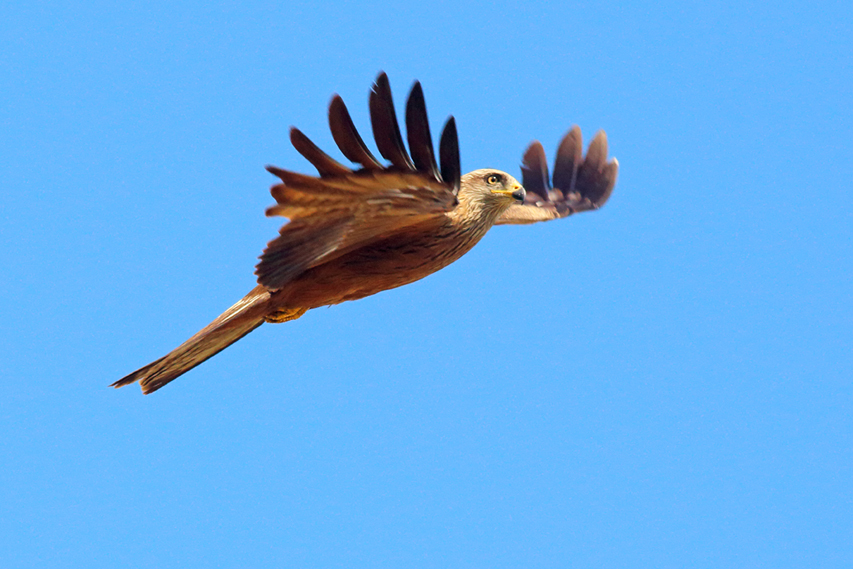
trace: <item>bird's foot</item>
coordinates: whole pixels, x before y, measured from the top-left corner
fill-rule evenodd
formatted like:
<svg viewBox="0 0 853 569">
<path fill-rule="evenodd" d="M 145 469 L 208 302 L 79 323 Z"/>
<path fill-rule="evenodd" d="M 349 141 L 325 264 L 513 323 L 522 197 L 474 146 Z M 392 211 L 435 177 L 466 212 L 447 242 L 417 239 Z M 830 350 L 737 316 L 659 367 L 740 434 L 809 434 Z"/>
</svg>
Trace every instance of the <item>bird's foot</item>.
<svg viewBox="0 0 853 569">
<path fill-rule="evenodd" d="M 281 308 L 283 309 L 278 309 L 268 314 L 264 317 L 264 321 L 268 323 L 282 323 L 297 319 L 303 315 L 308 310 L 304 308 L 297 308 L 293 309 L 289 308 Z"/>
</svg>

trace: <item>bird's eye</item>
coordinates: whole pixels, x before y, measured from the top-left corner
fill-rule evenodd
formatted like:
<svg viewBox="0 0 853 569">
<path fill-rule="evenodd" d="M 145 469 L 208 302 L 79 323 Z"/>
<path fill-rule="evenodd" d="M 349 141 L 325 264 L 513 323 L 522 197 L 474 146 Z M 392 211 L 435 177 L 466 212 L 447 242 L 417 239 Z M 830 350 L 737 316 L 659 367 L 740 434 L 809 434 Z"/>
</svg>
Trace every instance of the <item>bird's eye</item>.
<svg viewBox="0 0 853 569">
<path fill-rule="evenodd" d="M 496 174 L 491 174 L 486 177 L 486 182 L 491 185 L 494 185 L 499 183 L 502 181 L 502 177 L 500 175 Z"/>
</svg>

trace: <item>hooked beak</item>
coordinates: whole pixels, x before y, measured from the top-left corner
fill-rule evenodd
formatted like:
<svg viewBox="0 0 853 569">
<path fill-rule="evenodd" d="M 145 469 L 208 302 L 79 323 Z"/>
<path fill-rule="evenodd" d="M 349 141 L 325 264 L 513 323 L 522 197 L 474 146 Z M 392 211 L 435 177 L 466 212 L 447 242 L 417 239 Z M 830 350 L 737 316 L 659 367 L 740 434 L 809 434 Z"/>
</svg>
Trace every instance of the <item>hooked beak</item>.
<svg viewBox="0 0 853 569">
<path fill-rule="evenodd" d="M 515 184 L 512 189 L 502 190 L 493 190 L 492 193 L 510 196 L 516 200 L 523 203 L 526 193 L 524 188 L 521 185 Z"/>
</svg>

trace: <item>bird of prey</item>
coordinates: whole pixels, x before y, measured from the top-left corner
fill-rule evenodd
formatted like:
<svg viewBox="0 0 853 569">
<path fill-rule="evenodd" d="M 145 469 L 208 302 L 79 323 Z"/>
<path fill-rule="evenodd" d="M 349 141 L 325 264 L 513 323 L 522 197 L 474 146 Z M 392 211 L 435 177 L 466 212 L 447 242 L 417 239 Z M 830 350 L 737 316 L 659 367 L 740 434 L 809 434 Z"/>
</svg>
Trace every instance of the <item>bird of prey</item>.
<svg viewBox="0 0 853 569">
<path fill-rule="evenodd" d="M 602 130 L 594 137 L 584 158 L 580 129 L 575 125 L 561 141 L 551 177 L 542 145 L 534 141 L 524 154 L 521 168 L 523 185 L 507 172 L 483 168 L 461 175 L 457 133 L 453 116 L 446 121 L 438 146 L 438 163 L 434 154 L 422 88 L 416 81 L 406 103 L 405 117 L 408 153 L 401 136 L 387 76 L 381 72 L 369 93 L 369 111 L 375 143 L 381 156 L 391 164 L 381 162 L 372 154 L 357 131 L 341 96 L 334 96 L 328 109 L 332 137 L 344 156 L 359 167 L 353 170 L 328 156 L 295 127 L 289 134 L 295 149 L 317 169 L 316 177 L 268 166 L 267 170 L 282 181 L 270 189 L 276 204 L 266 210 L 266 216 L 282 216 L 289 220 L 262 253 L 256 268 L 258 286 L 195 335 L 163 357 L 111 384 L 117 388 L 139 381 L 144 394 L 152 393 L 264 324 L 295 320 L 311 309 L 358 299 L 416 281 L 449 265 L 470 250 L 494 224 L 524 224 L 560 218 L 601 207 L 609 197 L 617 177 L 618 161 L 607 161 L 607 138 Z"/>
</svg>

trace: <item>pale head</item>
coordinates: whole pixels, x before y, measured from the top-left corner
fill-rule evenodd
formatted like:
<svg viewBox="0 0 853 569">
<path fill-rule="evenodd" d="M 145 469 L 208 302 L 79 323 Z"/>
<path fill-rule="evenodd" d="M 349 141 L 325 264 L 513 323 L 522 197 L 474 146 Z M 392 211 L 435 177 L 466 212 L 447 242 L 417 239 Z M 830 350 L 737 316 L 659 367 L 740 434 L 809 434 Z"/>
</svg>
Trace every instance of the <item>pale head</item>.
<svg viewBox="0 0 853 569">
<path fill-rule="evenodd" d="M 512 205 L 523 202 L 525 195 L 525 191 L 521 184 L 512 176 L 508 173 L 492 169 L 478 169 L 462 176 L 460 189 L 458 195 L 460 202 L 467 202 L 472 205 L 477 204 L 489 210 L 503 211 Z"/>
</svg>

